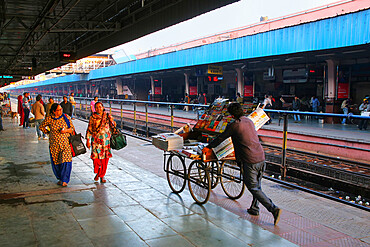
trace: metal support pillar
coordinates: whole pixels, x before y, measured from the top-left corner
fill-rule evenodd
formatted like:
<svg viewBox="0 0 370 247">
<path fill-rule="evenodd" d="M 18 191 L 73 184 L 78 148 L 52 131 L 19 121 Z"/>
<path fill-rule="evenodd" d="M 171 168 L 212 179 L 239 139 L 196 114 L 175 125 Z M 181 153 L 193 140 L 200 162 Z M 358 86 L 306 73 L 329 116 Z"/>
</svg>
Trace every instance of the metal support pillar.
<svg viewBox="0 0 370 247">
<path fill-rule="evenodd" d="M 146 121 L 145 126 L 146 124 L 146 136 L 148 139 L 149 135 L 148 120 L 148 105 L 149 104 L 145 103 L 145 107 Z"/>
<path fill-rule="evenodd" d="M 288 120 L 287 116 L 289 116 L 285 113 L 283 113 L 284 124 L 283 129 L 283 138 L 282 155 L 281 173 L 282 180 L 283 179 L 287 178 L 286 177 L 287 168 L 286 163 L 286 158 L 287 140 L 287 134 L 288 124 Z"/>
<path fill-rule="evenodd" d="M 173 132 L 174 122 L 174 106 L 173 105 L 169 106 L 171 107 L 171 132 Z"/>
</svg>

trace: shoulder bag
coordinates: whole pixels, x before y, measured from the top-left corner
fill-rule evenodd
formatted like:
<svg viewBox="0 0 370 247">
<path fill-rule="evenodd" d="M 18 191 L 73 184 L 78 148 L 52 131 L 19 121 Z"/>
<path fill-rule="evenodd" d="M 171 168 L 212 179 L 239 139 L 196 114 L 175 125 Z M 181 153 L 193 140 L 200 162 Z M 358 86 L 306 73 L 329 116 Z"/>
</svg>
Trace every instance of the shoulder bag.
<svg viewBox="0 0 370 247">
<path fill-rule="evenodd" d="M 73 133 L 68 137 L 69 141 L 71 147 L 72 157 L 76 157 L 77 156 L 86 153 L 86 148 L 83 142 L 82 141 L 82 137 L 81 133 L 77 134 L 76 134 L 74 130 Z M 68 127 L 69 128 L 71 127 L 70 124 L 69 120 L 65 114 L 63 114 L 63 116 Z"/>
<path fill-rule="evenodd" d="M 107 119 L 109 122 L 110 127 L 112 135 L 111 134 L 110 142 L 111 148 L 115 150 L 119 150 L 127 146 L 127 141 L 126 136 L 121 133 L 111 122 L 108 113 L 107 115 Z"/>
</svg>

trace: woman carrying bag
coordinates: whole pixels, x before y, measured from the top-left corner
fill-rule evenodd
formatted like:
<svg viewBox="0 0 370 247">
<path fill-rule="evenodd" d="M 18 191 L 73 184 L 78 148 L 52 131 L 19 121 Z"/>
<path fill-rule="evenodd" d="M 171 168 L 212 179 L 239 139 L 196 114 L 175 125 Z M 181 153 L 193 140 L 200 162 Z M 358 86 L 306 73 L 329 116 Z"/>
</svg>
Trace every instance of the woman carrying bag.
<svg viewBox="0 0 370 247">
<path fill-rule="evenodd" d="M 62 107 L 59 104 L 55 103 L 50 107 L 50 114 L 41 124 L 39 128 L 42 132 L 49 135 L 49 144 L 51 160 L 51 164 L 53 171 L 55 175 L 58 180 L 58 185 L 67 186 L 69 181 L 72 167 L 72 157 L 71 148 L 68 137 L 74 132 L 74 127 L 70 117 L 68 116 L 64 116 Z M 70 121 L 70 127 L 68 127 L 65 117 Z"/>
<path fill-rule="evenodd" d="M 110 157 L 112 157 L 110 139 L 112 135 L 111 129 L 115 129 L 116 124 L 111 115 L 110 115 L 105 112 L 103 104 L 100 102 L 96 102 L 95 107 L 96 112 L 94 112 L 90 118 L 88 128 L 86 134 L 86 144 L 87 148 L 91 148 L 91 159 L 93 160 L 94 168 L 94 173 L 96 173 L 94 180 L 98 181 L 100 177 L 100 183 L 105 183 L 106 181 L 104 178 L 107 169 L 107 165 Z"/>
</svg>

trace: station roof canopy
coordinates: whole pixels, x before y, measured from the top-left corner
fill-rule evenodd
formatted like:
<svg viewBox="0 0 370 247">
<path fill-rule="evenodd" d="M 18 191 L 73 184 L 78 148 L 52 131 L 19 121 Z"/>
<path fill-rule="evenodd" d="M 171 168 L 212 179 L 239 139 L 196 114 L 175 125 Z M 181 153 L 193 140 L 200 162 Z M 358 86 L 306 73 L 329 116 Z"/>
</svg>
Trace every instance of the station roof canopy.
<svg viewBox="0 0 370 247">
<path fill-rule="evenodd" d="M 26 76 L 35 75 L 53 68 L 58 67 L 73 60 L 82 58 L 135 39 L 228 4 L 239 1 L 237 0 L 214 0 L 210 1 L 188 0 L 72 0 L 68 1 L 60 0 L 40 0 L 36 1 L 24 0 L 0 0 L 0 75 Z"/>
</svg>

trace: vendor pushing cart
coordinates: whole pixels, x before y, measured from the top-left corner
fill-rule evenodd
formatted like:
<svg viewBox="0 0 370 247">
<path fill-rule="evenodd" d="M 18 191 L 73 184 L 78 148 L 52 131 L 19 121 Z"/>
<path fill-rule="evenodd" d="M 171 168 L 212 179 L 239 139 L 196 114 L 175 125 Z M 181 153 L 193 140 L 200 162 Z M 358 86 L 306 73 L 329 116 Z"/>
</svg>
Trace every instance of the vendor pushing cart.
<svg viewBox="0 0 370 247">
<path fill-rule="evenodd" d="M 236 199 L 241 197 L 244 191 L 244 183 L 253 196 L 253 200 L 250 208 L 247 210 L 249 214 L 255 215 L 259 215 L 259 201 L 273 214 L 275 226 L 278 223 L 281 210 L 261 191 L 261 181 L 265 167 L 265 158 L 263 148 L 259 142 L 256 130 L 264 124 L 268 118 L 265 113 L 257 118 L 256 115 L 260 114 L 262 110 L 253 112 L 249 117 L 245 117 L 243 109 L 239 103 L 231 103 L 229 106 L 218 109 L 210 109 L 208 113 L 220 110 L 221 116 L 219 117 L 215 114 L 208 114 L 214 116 L 209 117 L 205 116 L 196 124 L 195 129 L 215 130 L 220 126 L 221 134 L 204 148 L 200 145 L 194 153 L 194 148 L 189 148 L 173 150 L 164 154 L 164 167 L 170 187 L 174 192 L 179 193 L 185 188 L 186 179 L 188 182 L 189 190 L 192 196 L 197 203 L 204 203 L 208 201 L 211 189 L 217 186 L 217 184 L 220 180 L 224 192 L 232 199 Z M 201 135 L 202 138 L 211 138 L 203 131 Z M 217 157 L 209 156 L 213 151 Z M 193 131 L 188 137 L 197 132 Z M 198 153 L 203 153 L 202 157 Z M 219 121 L 225 121 L 225 124 Z M 235 157 L 233 154 L 235 148 Z M 236 121 L 230 121 L 232 119 Z"/>
</svg>

